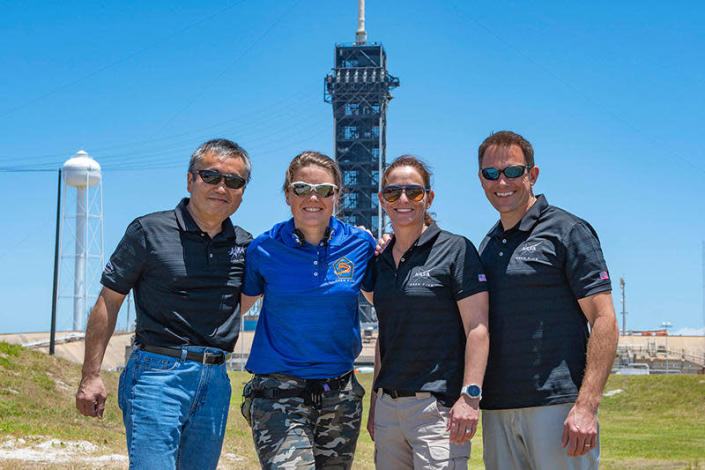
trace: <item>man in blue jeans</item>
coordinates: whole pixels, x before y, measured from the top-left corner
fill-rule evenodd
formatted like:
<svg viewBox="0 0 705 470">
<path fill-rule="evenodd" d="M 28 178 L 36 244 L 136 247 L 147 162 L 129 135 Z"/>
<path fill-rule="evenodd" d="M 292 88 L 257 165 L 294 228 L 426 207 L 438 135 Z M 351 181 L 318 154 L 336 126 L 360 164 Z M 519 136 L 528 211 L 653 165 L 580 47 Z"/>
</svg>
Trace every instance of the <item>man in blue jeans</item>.
<svg viewBox="0 0 705 470">
<path fill-rule="evenodd" d="M 76 396 L 76 407 L 85 416 L 102 417 L 105 405 L 106 393 L 100 374 L 102 360 L 124 298 L 133 288 L 137 313 L 136 346 L 120 378 L 118 401 L 123 413 L 131 469 L 215 469 L 220 456 L 229 406 L 231 389 L 225 366 L 225 355 L 232 351 L 239 333 L 239 301 L 244 271 L 245 249 L 252 239 L 251 235 L 232 223 L 229 218 L 239 207 L 252 168 L 247 152 L 232 141 L 218 139 L 204 143 L 192 155 L 187 176 L 187 189 L 192 197 L 183 199 L 175 209 L 146 215 L 133 221 L 107 264 L 101 279 L 103 288 L 88 320 L 82 378 Z"/>
</svg>

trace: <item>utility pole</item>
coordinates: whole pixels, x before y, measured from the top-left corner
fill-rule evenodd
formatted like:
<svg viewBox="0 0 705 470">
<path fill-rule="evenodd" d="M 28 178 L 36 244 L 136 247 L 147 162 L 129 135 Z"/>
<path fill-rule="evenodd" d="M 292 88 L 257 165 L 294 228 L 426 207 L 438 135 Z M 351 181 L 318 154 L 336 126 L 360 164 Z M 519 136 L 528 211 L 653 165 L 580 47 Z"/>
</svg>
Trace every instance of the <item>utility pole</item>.
<svg viewBox="0 0 705 470">
<path fill-rule="evenodd" d="M 664 321 L 666 322 L 662 322 L 661 326 L 663 327 L 666 332 L 666 374 L 670 373 L 669 372 L 669 359 L 668 338 L 668 329 L 672 328 L 672 323 L 669 321 Z"/>
<path fill-rule="evenodd" d="M 52 301 L 50 335 L 49 354 L 54 356 L 55 352 L 56 313 L 57 311 L 58 286 L 59 277 L 59 261 L 60 242 L 61 204 L 61 193 L 62 169 L 59 167 L 58 174 L 57 197 L 57 209 L 56 216 L 55 239 L 54 264 L 53 278 Z"/>
<path fill-rule="evenodd" d="M 620 277 L 620 284 L 622 296 L 622 334 L 624 337 L 627 333 L 626 326 L 626 311 L 625 288 L 625 282 L 624 277 Z"/>
</svg>

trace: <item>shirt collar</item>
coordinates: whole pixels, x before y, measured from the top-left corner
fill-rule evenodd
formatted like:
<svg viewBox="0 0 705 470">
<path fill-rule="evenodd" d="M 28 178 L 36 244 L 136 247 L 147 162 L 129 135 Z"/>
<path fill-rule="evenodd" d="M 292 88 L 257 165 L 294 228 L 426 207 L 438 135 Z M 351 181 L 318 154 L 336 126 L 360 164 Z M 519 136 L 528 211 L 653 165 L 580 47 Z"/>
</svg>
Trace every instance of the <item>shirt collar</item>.
<svg viewBox="0 0 705 470">
<path fill-rule="evenodd" d="M 183 198 L 174 210 L 178 225 L 181 231 L 189 232 L 202 233 L 202 231 L 193 218 L 187 208 L 190 198 Z M 230 218 L 228 216 L 222 223 L 222 228 L 221 232 L 217 234 L 215 238 L 235 239 L 236 235 Z"/>
<path fill-rule="evenodd" d="M 542 212 L 549 206 L 547 200 L 543 194 L 539 194 L 536 201 L 532 206 L 522 218 L 518 225 L 518 229 L 525 232 L 531 231 L 538 221 Z"/>
<path fill-rule="evenodd" d="M 302 247 L 307 245 L 305 239 L 297 232 L 293 217 L 284 223 L 280 231 L 280 237 L 284 244 L 291 247 Z M 331 217 L 329 221 L 328 227 L 330 230 L 328 241 L 329 246 L 339 245 L 344 240 L 342 223 L 334 217 Z"/>
<path fill-rule="evenodd" d="M 537 197 L 535 202 L 529 209 L 519 222 L 513 227 L 505 231 L 501 223 L 501 220 L 496 223 L 488 234 L 492 237 L 502 237 L 506 232 L 519 231 L 527 232 L 531 231 L 538 221 L 541 215 L 548 207 L 548 203 L 545 195 L 539 194 Z"/>
<path fill-rule="evenodd" d="M 420 236 L 414 244 L 414 246 L 421 246 L 434 240 L 441 231 L 436 222 L 432 222 L 421 234 Z"/>
<path fill-rule="evenodd" d="M 407 252 L 416 248 L 424 245 L 428 243 L 433 242 L 441 231 L 436 222 L 432 222 L 421 234 L 418 239 L 414 242 Z M 384 250 L 381 256 L 386 256 L 393 260 L 392 253 L 392 249 L 397 239 L 393 237 L 389 244 Z"/>
</svg>

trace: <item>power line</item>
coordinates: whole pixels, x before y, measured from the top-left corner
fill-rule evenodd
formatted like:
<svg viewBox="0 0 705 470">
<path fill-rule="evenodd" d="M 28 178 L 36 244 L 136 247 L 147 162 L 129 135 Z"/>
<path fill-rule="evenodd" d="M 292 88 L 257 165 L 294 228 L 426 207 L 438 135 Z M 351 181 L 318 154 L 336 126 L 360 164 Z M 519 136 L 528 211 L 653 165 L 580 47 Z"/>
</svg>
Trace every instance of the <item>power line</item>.
<svg viewBox="0 0 705 470">
<path fill-rule="evenodd" d="M 192 149 L 190 145 L 181 144 L 128 155 L 98 155 L 97 159 L 101 164 L 102 172 L 114 172 L 137 171 L 147 169 L 163 169 L 183 167 L 187 164 L 182 155 L 189 155 Z M 319 119 L 312 119 L 315 115 L 320 114 L 315 112 L 310 113 L 312 118 L 308 120 L 306 115 L 300 117 L 291 124 L 278 128 L 270 128 L 269 133 L 248 139 L 248 147 L 266 144 L 265 148 L 257 153 L 258 156 L 270 155 L 286 149 L 299 146 L 319 134 L 322 126 L 328 119 L 321 113 Z M 38 165 L 13 167 L 0 167 L 0 173 L 56 172 L 64 162 L 47 163 L 43 165 L 51 165 L 53 168 L 39 168 Z M 97 156 L 95 152 L 91 151 L 92 155 Z"/>
<path fill-rule="evenodd" d="M 204 94 L 216 81 L 220 79 L 233 68 L 235 64 L 241 60 L 245 56 L 267 36 L 289 13 L 292 10 L 302 1 L 296 0 L 284 13 L 277 18 L 252 42 L 219 73 L 214 76 L 209 86 L 205 86 L 200 88 L 199 92 L 194 95 L 185 105 L 170 116 L 161 126 L 161 130 L 166 129 L 176 117 L 182 114 L 187 109 L 191 107 L 196 100 Z"/>
<path fill-rule="evenodd" d="M 306 122 L 317 114 L 315 107 L 306 105 L 313 101 L 314 94 L 302 90 L 261 107 L 256 112 L 207 125 L 203 127 L 157 138 L 139 140 L 112 145 L 91 147 L 91 154 L 99 156 L 101 163 L 120 163 L 124 160 L 142 159 L 150 155 L 161 155 L 175 149 L 190 152 L 194 142 L 207 140 L 215 134 L 229 134 L 236 133 L 244 138 L 269 140 L 273 134 L 281 135 L 283 129 Z M 70 155 L 71 151 L 28 156 L 23 154 L 21 168 L 34 168 L 44 166 L 55 167 L 63 162 L 56 159 L 58 155 Z M 18 168 L 16 156 L 0 155 L 0 163 L 13 162 L 13 168 Z M 306 114 L 300 113 L 302 109 L 310 111 Z"/>
<path fill-rule="evenodd" d="M 171 33 L 149 46 L 122 57 L 110 63 L 96 69 L 72 81 L 59 86 L 32 99 L 27 100 L 19 105 L 4 111 L 0 116 L 1 119 L 27 106 L 31 105 L 48 97 L 72 87 L 82 82 L 133 58 L 151 49 L 158 47 L 164 42 L 178 36 L 182 33 L 211 19 L 217 16 L 239 4 L 244 2 L 244 0 L 240 0 L 236 2 Z"/>
<path fill-rule="evenodd" d="M 58 171 L 58 168 L 50 169 L 28 168 L 30 169 L 10 168 L 6 168 L 0 167 L 0 173 L 18 173 L 41 172 L 54 172 Z"/>
</svg>

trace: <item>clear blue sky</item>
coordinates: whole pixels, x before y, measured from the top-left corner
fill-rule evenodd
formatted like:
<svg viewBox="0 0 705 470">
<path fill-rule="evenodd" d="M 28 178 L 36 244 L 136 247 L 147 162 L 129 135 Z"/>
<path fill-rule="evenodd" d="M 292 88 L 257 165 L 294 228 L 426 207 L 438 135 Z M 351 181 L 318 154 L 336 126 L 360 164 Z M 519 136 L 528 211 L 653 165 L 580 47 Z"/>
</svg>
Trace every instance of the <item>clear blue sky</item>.
<svg viewBox="0 0 705 470">
<path fill-rule="evenodd" d="M 593 2 L 569 5 L 555 2 L 367 1 L 367 39 L 385 44 L 390 72 L 401 79 L 388 111 L 388 160 L 409 151 L 426 159 L 434 169 L 435 211 L 441 226 L 479 242 L 498 217 L 483 195 L 477 176 L 476 147 L 490 132 L 510 128 L 532 141 L 541 173 L 536 187 L 549 201 L 588 220 L 598 231 L 612 276 L 616 310 L 620 311 L 619 276 L 627 278 L 628 328 L 652 329 L 669 320 L 676 330 L 703 328 L 703 265 L 705 165 L 702 137 L 705 114 L 705 4 L 698 2 Z M 105 252 L 107 259 L 132 219 L 147 212 L 174 207 L 186 191 L 186 166 L 190 154 L 201 142 L 217 136 L 233 139 L 249 150 L 254 162 L 253 179 L 233 220 L 256 235 L 289 215 L 280 187 L 288 160 L 305 148 L 332 154 L 333 126 L 331 107 L 322 100 L 323 78 L 332 66 L 335 42 L 352 42 L 357 25 L 357 1 L 323 0 L 98 2 L 0 2 L 0 168 L 56 169 L 79 149 L 84 149 L 103 166 Z M 0 235 L 0 332 L 47 331 L 50 316 L 56 198 L 56 173 L 0 173 L 0 188 L 5 228 Z M 58 328 L 69 328 L 71 313 L 62 311 Z"/>
</svg>

